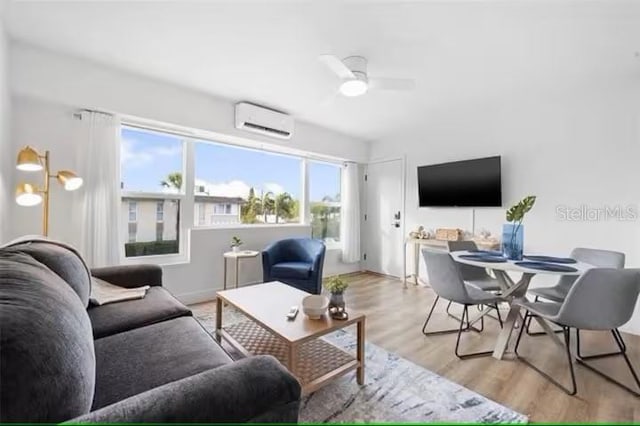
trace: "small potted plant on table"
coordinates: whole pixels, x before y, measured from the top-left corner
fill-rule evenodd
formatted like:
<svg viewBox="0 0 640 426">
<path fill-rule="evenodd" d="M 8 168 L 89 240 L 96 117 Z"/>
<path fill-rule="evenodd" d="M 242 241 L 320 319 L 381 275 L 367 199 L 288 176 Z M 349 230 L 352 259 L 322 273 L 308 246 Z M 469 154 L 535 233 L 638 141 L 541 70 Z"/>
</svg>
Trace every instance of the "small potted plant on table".
<svg viewBox="0 0 640 426">
<path fill-rule="evenodd" d="M 238 252 L 240 247 L 243 243 L 241 239 L 239 237 L 235 236 L 233 236 L 230 244 L 233 252 L 236 253 Z"/>
<path fill-rule="evenodd" d="M 334 319 L 348 319 L 348 316 L 345 310 L 344 291 L 348 288 L 349 284 L 339 276 L 335 276 L 328 279 L 324 286 L 330 293 L 329 312 Z"/>
</svg>

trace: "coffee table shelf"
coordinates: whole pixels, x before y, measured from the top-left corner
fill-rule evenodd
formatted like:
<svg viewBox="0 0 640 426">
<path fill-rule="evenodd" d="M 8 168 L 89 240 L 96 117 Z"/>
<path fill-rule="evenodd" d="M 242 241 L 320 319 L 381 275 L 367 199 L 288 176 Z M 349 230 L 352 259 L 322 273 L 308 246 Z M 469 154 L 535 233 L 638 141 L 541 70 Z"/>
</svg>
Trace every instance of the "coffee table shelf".
<svg viewBox="0 0 640 426">
<path fill-rule="evenodd" d="M 313 392 L 326 381 L 357 369 L 359 363 L 354 356 L 321 338 L 320 338 L 308 341 L 300 345 L 294 369 L 294 373 L 303 387 L 305 393 Z M 278 359 L 285 367 L 289 366 L 289 350 L 287 344 L 281 339 L 274 335 L 251 320 L 247 320 L 223 328 L 222 337 L 234 348 L 246 356 L 255 355 L 271 355 Z"/>
</svg>

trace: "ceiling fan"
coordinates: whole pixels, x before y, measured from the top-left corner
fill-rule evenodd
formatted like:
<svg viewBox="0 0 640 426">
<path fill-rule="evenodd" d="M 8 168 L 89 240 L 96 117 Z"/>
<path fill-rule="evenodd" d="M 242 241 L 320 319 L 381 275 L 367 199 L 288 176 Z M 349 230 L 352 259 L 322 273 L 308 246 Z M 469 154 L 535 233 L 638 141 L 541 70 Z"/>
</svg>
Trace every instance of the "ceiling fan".
<svg viewBox="0 0 640 426">
<path fill-rule="evenodd" d="M 319 61 L 325 65 L 342 80 L 338 90 L 343 96 L 354 97 L 364 95 L 369 89 L 400 91 L 412 90 L 415 86 L 415 81 L 411 79 L 369 77 L 367 73 L 367 59 L 361 56 L 351 56 L 341 59 L 333 55 L 327 54 L 319 55 Z"/>
</svg>

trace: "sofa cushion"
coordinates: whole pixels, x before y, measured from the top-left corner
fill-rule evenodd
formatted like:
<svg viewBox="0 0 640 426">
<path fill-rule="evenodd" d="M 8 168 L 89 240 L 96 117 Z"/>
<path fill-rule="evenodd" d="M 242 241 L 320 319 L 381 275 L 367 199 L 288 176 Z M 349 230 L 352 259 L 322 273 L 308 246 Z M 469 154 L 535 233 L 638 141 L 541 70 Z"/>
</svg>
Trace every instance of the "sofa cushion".
<svg viewBox="0 0 640 426">
<path fill-rule="evenodd" d="M 271 269 L 271 275 L 274 277 L 291 278 L 302 279 L 306 279 L 310 277 L 312 272 L 312 263 L 300 262 L 281 262 L 273 265 Z"/>
<path fill-rule="evenodd" d="M 231 359 L 216 342 L 193 317 L 181 317 L 95 340 L 96 360 L 96 388 L 93 409 L 97 409 L 141 392 L 229 363 Z"/>
<path fill-rule="evenodd" d="M 151 287 L 144 298 L 113 303 L 99 306 L 91 305 L 88 310 L 93 329 L 93 334 L 96 339 L 163 321 L 191 315 L 191 311 L 162 287 Z"/>
<path fill-rule="evenodd" d="M 89 412 L 93 398 L 95 378 L 95 358 L 91 324 L 84 305 L 72 287 L 57 274 L 25 252 L 12 247 L 0 250 L 0 381 L 2 388 L 0 395 L 0 422 L 57 422 L 69 419 Z"/>
<path fill-rule="evenodd" d="M 47 241 L 36 240 L 21 242 L 11 246 L 10 250 L 18 250 L 32 257 L 55 273 L 67 283 L 76 293 L 85 307 L 89 305 L 89 297 L 91 289 L 91 277 L 86 265 L 76 250 L 71 247 L 65 245 L 54 241 Z"/>
</svg>

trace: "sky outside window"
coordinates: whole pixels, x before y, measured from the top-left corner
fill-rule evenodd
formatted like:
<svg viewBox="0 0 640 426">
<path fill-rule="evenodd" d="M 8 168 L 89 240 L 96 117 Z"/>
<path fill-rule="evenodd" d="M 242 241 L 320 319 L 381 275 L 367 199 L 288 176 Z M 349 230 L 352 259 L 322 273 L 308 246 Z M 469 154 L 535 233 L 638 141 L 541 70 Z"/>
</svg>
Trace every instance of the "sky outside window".
<svg viewBox="0 0 640 426">
<path fill-rule="evenodd" d="M 121 170 L 123 190 L 141 192 L 162 192 L 163 188 L 160 183 L 171 173 L 182 171 L 183 155 L 182 141 L 180 137 L 141 130 L 123 127 L 121 133 L 122 140 L 121 149 Z"/>
<path fill-rule="evenodd" d="M 206 192 L 212 195 L 247 198 L 249 190 L 253 186 L 257 195 L 269 191 L 275 194 L 287 192 L 295 199 L 299 199 L 302 185 L 301 180 L 301 158 L 205 142 L 196 142 L 194 146 L 195 154 L 195 174 L 196 186 L 204 186 Z M 121 160 L 123 189 L 127 191 L 156 192 L 164 191 L 159 182 L 166 179 L 169 174 L 182 171 L 183 158 L 182 137 L 152 132 L 123 126 Z M 338 165 L 325 163 L 309 162 L 310 190 L 311 201 L 321 201 L 326 195 L 334 199 L 340 191 L 340 169 Z"/>
</svg>

